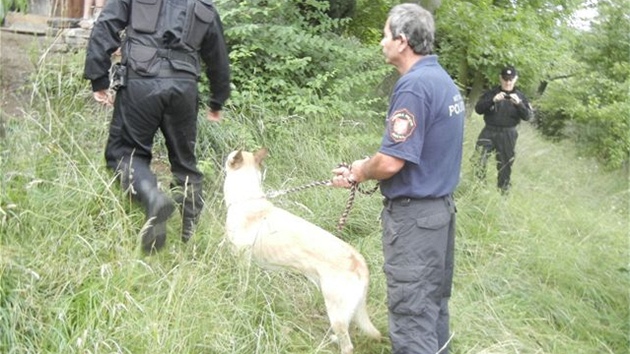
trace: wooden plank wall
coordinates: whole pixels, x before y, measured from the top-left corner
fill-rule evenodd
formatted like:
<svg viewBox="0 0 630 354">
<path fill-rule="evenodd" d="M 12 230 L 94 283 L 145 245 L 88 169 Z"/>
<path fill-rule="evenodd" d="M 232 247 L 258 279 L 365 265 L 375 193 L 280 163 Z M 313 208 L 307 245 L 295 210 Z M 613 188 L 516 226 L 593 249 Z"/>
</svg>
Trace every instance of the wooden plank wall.
<svg viewBox="0 0 630 354">
<path fill-rule="evenodd" d="M 75 18 L 81 18 L 83 13 L 83 0 L 53 0 L 53 8 L 51 13 L 54 17 Z"/>
<path fill-rule="evenodd" d="M 81 18 L 83 11 L 83 4 L 84 0 L 30 0 L 29 7 L 29 13 L 33 15 L 39 15 L 49 17 L 76 18 Z"/>
</svg>

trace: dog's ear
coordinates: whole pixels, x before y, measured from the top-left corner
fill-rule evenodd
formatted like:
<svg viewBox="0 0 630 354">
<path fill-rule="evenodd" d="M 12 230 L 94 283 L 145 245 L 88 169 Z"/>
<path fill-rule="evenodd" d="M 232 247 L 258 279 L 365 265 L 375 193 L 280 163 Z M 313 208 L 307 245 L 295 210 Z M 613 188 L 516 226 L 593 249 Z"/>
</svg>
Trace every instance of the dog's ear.
<svg viewBox="0 0 630 354">
<path fill-rule="evenodd" d="M 241 148 L 234 153 L 228 162 L 228 166 L 233 169 L 235 169 L 243 163 L 243 159 L 242 150 Z"/>
<path fill-rule="evenodd" d="M 256 151 L 254 155 L 256 164 L 260 166 L 263 160 L 267 157 L 268 153 L 268 149 L 266 148 L 261 148 L 260 150 Z"/>
</svg>

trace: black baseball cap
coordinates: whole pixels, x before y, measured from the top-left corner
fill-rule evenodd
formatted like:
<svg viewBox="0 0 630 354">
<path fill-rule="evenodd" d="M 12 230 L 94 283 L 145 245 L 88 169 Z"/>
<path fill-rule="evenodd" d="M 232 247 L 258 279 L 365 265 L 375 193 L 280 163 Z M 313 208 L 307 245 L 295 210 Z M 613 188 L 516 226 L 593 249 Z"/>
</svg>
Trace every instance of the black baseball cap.
<svg viewBox="0 0 630 354">
<path fill-rule="evenodd" d="M 507 66 L 502 69 L 500 74 L 503 79 L 512 79 L 517 76 L 517 72 L 514 66 Z"/>
</svg>

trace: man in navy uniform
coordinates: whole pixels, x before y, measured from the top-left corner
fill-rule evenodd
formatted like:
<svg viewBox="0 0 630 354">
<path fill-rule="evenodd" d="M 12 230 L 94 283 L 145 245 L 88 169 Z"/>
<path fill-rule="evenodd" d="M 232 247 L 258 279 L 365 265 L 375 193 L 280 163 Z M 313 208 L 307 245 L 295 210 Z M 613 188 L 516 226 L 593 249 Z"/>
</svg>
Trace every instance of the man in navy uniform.
<svg viewBox="0 0 630 354">
<path fill-rule="evenodd" d="M 382 213 L 384 269 L 387 281 L 389 320 L 389 332 L 393 354 L 431 354 L 448 352 L 449 332 L 449 314 L 448 303 L 451 293 L 453 275 L 455 226 L 455 205 L 452 195 L 459 182 L 462 155 L 464 120 L 464 102 L 457 87 L 432 53 L 434 40 L 435 26 L 431 13 L 416 4 L 401 4 L 392 8 L 387 19 L 381 44 L 386 61 L 395 67 L 401 75 L 394 88 L 390 100 L 385 131 L 379 151 L 367 159 L 354 161 L 350 168 L 334 169 L 333 185 L 343 187 L 372 179 L 380 181 L 381 192 L 385 198 Z"/>
</svg>

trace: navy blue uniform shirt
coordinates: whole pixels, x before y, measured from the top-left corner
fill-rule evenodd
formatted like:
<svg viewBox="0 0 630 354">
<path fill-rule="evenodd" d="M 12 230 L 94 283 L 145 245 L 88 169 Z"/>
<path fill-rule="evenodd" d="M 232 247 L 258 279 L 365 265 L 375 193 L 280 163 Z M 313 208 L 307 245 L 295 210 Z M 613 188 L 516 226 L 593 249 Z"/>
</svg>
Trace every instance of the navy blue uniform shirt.
<svg viewBox="0 0 630 354">
<path fill-rule="evenodd" d="M 429 55 L 421 59 L 397 81 L 392 94 L 386 122 L 386 129 L 379 151 L 384 154 L 405 160 L 405 165 L 401 170 L 389 179 L 381 181 L 381 192 L 386 198 L 393 199 L 402 197 L 415 198 L 436 198 L 452 194 L 459 183 L 462 155 L 464 120 L 464 101 L 452 79 L 437 61 L 437 56 Z"/>
</svg>

